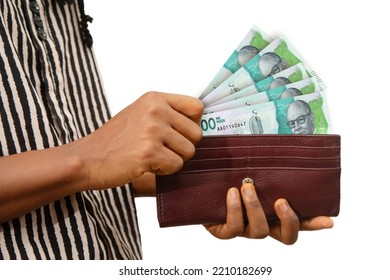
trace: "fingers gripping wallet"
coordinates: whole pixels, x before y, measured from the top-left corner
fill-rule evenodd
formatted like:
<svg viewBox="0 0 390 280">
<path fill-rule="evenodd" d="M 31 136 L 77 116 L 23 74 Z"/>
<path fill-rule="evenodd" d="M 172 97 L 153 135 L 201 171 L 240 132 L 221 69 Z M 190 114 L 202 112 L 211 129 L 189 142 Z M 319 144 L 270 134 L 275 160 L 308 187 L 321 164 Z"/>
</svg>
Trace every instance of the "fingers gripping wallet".
<svg viewBox="0 0 390 280">
<path fill-rule="evenodd" d="M 197 144 L 194 157 L 185 163 L 182 170 L 174 174 L 161 176 L 156 176 L 157 205 L 158 217 L 160 227 L 200 224 L 226 223 L 226 197 L 229 187 L 241 187 L 243 180 L 252 180 L 267 218 L 271 222 L 277 220 L 274 208 L 274 202 L 281 197 L 286 199 L 300 219 L 324 215 L 329 216 L 338 216 L 340 206 L 340 135 L 238 135 L 236 136 L 206 136 Z"/>
</svg>

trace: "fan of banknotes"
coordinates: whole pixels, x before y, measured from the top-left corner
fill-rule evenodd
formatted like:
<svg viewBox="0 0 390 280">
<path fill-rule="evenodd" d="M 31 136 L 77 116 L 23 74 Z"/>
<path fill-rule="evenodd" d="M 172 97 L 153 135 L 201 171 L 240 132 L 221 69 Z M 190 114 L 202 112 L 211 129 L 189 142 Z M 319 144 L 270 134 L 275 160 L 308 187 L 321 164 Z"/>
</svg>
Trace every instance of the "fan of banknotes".
<svg viewBox="0 0 390 280">
<path fill-rule="evenodd" d="M 203 101 L 205 109 L 201 122 L 201 127 L 204 135 L 269 134 L 328 134 L 330 129 L 330 124 L 325 95 L 325 84 L 284 36 L 272 39 L 255 25 L 247 34 L 242 41 L 227 60 L 199 98 Z"/>
</svg>

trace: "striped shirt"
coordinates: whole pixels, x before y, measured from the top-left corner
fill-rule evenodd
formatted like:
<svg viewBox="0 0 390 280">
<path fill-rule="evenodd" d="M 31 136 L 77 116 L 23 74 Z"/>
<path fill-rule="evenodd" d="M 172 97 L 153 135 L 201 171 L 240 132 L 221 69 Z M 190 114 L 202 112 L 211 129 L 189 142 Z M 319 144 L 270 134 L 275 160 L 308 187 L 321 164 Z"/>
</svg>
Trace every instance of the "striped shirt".
<svg viewBox="0 0 390 280">
<path fill-rule="evenodd" d="M 0 0 L 0 156 L 8 155 L 58 146 L 74 141 L 94 131 L 109 119 L 110 115 L 100 76 L 93 51 L 90 47 L 91 41 L 85 19 L 83 0 L 74 1 L 66 0 Z M 90 191 L 71 195 L 42 207 L 30 213 L 0 225 L 0 259 L 142 259 L 141 245 L 133 193 L 130 184 L 120 187 L 103 191 Z"/>
</svg>

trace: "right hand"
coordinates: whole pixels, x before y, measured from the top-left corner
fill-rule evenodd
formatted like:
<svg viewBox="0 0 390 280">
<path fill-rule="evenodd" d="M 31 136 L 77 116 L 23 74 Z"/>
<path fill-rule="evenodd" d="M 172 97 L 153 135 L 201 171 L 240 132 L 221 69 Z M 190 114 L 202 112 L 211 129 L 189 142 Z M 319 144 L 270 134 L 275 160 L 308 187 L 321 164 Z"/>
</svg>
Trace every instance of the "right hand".
<svg viewBox="0 0 390 280">
<path fill-rule="evenodd" d="M 85 167 L 84 174 L 87 178 L 87 184 L 86 189 L 103 189 L 122 185 L 148 172 L 156 174 L 169 174 L 180 170 L 184 161 L 192 157 L 195 151 L 194 144 L 201 140 L 202 134 L 199 123 L 203 110 L 203 105 L 200 100 L 189 96 L 153 92 L 149 92 L 144 95 L 120 112 L 95 132 L 84 138 L 72 143 L 76 148 L 78 153 L 82 153 L 82 166 Z"/>
<path fill-rule="evenodd" d="M 281 198 L 275 201 L 274 206 L 275 212 L 280 222 L 268 223 L 262 206 L 253 185 L 249 184 L 245 184 L 240 189 L 234 188 L 229 189 L 227 196 L 227 218 L 225 224 L 217 224 L 205 225 L 206 229 L 214 236 L 221 239 L 227 239 L 240 236 L 248 238 L 263 239 L 269 235 L 278 241 L 288 245 L 294 244 L 298 238 L 299 231 L 308 230 L 318 230 L 332 228 L 334 223 L 330 217 L 320 216 L 300 221 L 296 214 L 285 199 Z M 246 215 L 249 223 L 245 223 L 243 217 L 243 211 L 246 211 Z"/>
</svg>

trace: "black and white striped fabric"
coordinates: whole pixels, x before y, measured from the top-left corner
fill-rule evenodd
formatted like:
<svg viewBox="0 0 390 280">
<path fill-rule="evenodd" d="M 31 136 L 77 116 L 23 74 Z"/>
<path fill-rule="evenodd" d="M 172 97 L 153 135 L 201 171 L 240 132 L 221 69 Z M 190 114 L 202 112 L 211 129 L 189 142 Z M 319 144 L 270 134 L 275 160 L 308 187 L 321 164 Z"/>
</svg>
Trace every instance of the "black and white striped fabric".
<svg viewBox="0 0 390 280">
<path fill-rule="evenodd" d="M 85 41 L 85 28 L 80 28 L 80 21 L 84 14 L 82 1 L 37 0 L 0 0 L 0 156 L 53 147 L 71 142 L 92 132 L 109 119 L 110 115 L 93 51 Z M 76 194 L 50 204 L 19 218 L 0 225 L 0 259 L 142 259 L 141 244 L 133 195 L 131 186 L 127 185 L 106 191 L 93 191 Z"/>
</svg>

